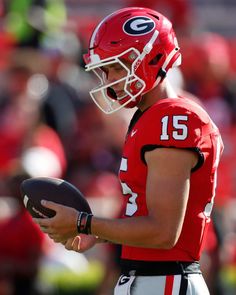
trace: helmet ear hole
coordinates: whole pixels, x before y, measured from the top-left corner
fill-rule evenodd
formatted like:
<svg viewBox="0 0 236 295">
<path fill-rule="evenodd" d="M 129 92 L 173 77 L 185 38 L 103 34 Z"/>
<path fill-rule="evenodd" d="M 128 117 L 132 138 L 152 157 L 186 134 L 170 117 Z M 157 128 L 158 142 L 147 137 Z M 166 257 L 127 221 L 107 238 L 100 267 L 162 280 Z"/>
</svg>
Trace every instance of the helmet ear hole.
<svg viewBox="0 0 236 295">
<path fill-rule="evenodd" d="M 160 60 L 161 59 L 163 55 L 161 54 L 157 54 L 149 63 L 149 65 L 157 65 Z"/>
</svg>

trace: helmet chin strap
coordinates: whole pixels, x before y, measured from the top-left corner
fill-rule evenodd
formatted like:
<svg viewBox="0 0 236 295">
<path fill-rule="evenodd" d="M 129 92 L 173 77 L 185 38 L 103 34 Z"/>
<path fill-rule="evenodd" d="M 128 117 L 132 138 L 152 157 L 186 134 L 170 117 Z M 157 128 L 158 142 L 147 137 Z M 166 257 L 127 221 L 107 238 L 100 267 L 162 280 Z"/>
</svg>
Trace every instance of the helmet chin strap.
<svg viewBox="0 0 236 295">
<path fill-rule="evenodd" d="M 159 31 L 155 30 L 151 38 L 148 42 L 144 47 L 142 53 L 141 53 L 139 58 L 137 60 L 133 66 L 134 68 L 134 72 L 136 71 L 139 66 L 146 55 L 150 53 L 153 48 L 153 45 L 157 38 L 159 34 Z"/>
<path fill-rule="evenodd" d="M 144 47 L 142 53 L 141 52 L 140 56 L 135 63 L 135 64 L 132 65 L 134 73 L 136 71 L 139 66 L 146 55 L 150 53 L 153 48 L 153 45 L 157 38 L 159 34 L 159 31 L 157 30 L 155 30 L 151 38 Z M 156 81 L 155 85 L 152 88 L 157 85 L 160 81 Z M 141 98 L 145 93 L 141 94 L 140 95 Z"/>
<path fill-rule="evenodd" d="M 160 69 L 158 73 L 157 78 L 152 88 L 150 89 L 152 89 L 158 85 L 166 76 L 167 72 L 166 69 L 174 56 L 179 49 L 178 47 L 175 47 L 170 53 L 167 57 L 163 65 Z M 181 64 L 181 55 L 180 55 L 175 62 L 171 67 L 178 66 Z"/>
</svg>

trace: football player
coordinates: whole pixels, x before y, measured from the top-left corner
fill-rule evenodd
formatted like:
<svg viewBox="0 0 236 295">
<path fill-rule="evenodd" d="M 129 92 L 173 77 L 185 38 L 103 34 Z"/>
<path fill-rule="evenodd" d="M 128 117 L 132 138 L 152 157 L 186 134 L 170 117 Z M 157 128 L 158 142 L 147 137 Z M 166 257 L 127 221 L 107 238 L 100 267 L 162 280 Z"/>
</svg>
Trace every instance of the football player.
<svg viewBox="0 0 236 295">
<path fill-rule="evenodd" d="M 86 70 L 94 72 L 99 80 L 99 85 L 90 92 L 92 98 L 98 107 L 107 115 L 124 108 L 138 107 L 129 125 L 124 145 L 119 174 L 121 186 L 126 203 L 122 218 L 118 219 L 101 218 L 50 202 L 42 203 L 47 207 L 54 209 L 57 213 L 53 218 L 35 220 L 54 241 L 63 243 L 67 249 L 82 252 L 90 248 L 97 242 L 108 241 L 122 245 L 121 262 L 122 273 L 115 288 L 115 295 L 131 294 L 136 295 L 168 295 L 172 294 L 207 295 L 209 292 L 201 272 L 199 261 L 203 247 L 214 201 L 217 178 L 217 169 L 223 149 L 223 143 L 218 129 L 204 109 L 194 101 L 176 94 L 166 76 L 168 70 L 181 64 L 181 55 L 176 37 L 170 21 L 158 12 L 145 8 L 129 7 L 117 11 L 108 16 L 98 24 L 91 37 L 88 52 L 85 56 Z"/>
</svg>

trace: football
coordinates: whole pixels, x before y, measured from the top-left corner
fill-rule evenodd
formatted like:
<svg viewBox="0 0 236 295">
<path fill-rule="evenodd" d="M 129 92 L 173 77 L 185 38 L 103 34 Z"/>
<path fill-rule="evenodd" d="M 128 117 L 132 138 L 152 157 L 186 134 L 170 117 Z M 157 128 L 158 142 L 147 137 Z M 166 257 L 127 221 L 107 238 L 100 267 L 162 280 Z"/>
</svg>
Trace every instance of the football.
<svg viewBox="0 0 236 295">
<path fill-rule="evenodd" d="M 53 210 L 45 207 L 41 205 L 41 200 L 46 200 L 61 204 L 70 207 L 77 209 L 75 210 L 91 213 L 90 207 L 87 201 L 83 195 L 80 190 L 70 183 L 64 180 L 56 178 L 42 177 L 33 177 L 23 181 L 20 186 L 20 190 L 24 205 L 32 217 L 39 218 L 51 218 L 57 213 Z"/>
</svg>

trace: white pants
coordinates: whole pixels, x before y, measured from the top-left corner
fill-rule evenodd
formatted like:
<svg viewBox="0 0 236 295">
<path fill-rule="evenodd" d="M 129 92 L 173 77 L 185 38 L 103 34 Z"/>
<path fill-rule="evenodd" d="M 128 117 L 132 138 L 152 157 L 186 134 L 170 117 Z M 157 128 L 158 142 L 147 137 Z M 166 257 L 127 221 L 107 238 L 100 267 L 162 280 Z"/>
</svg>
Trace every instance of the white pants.
<svg viewBox="0 0 236 295">
<path fill-rule="evenodd" d="M 189 274 L 187 275 L 179 275 L 157 276 L 120 276 L 114 291 L 114 295 L 208 295 L 210 294 L 207 287 L 204 279 L 201 274 Z"/>
</svg>

